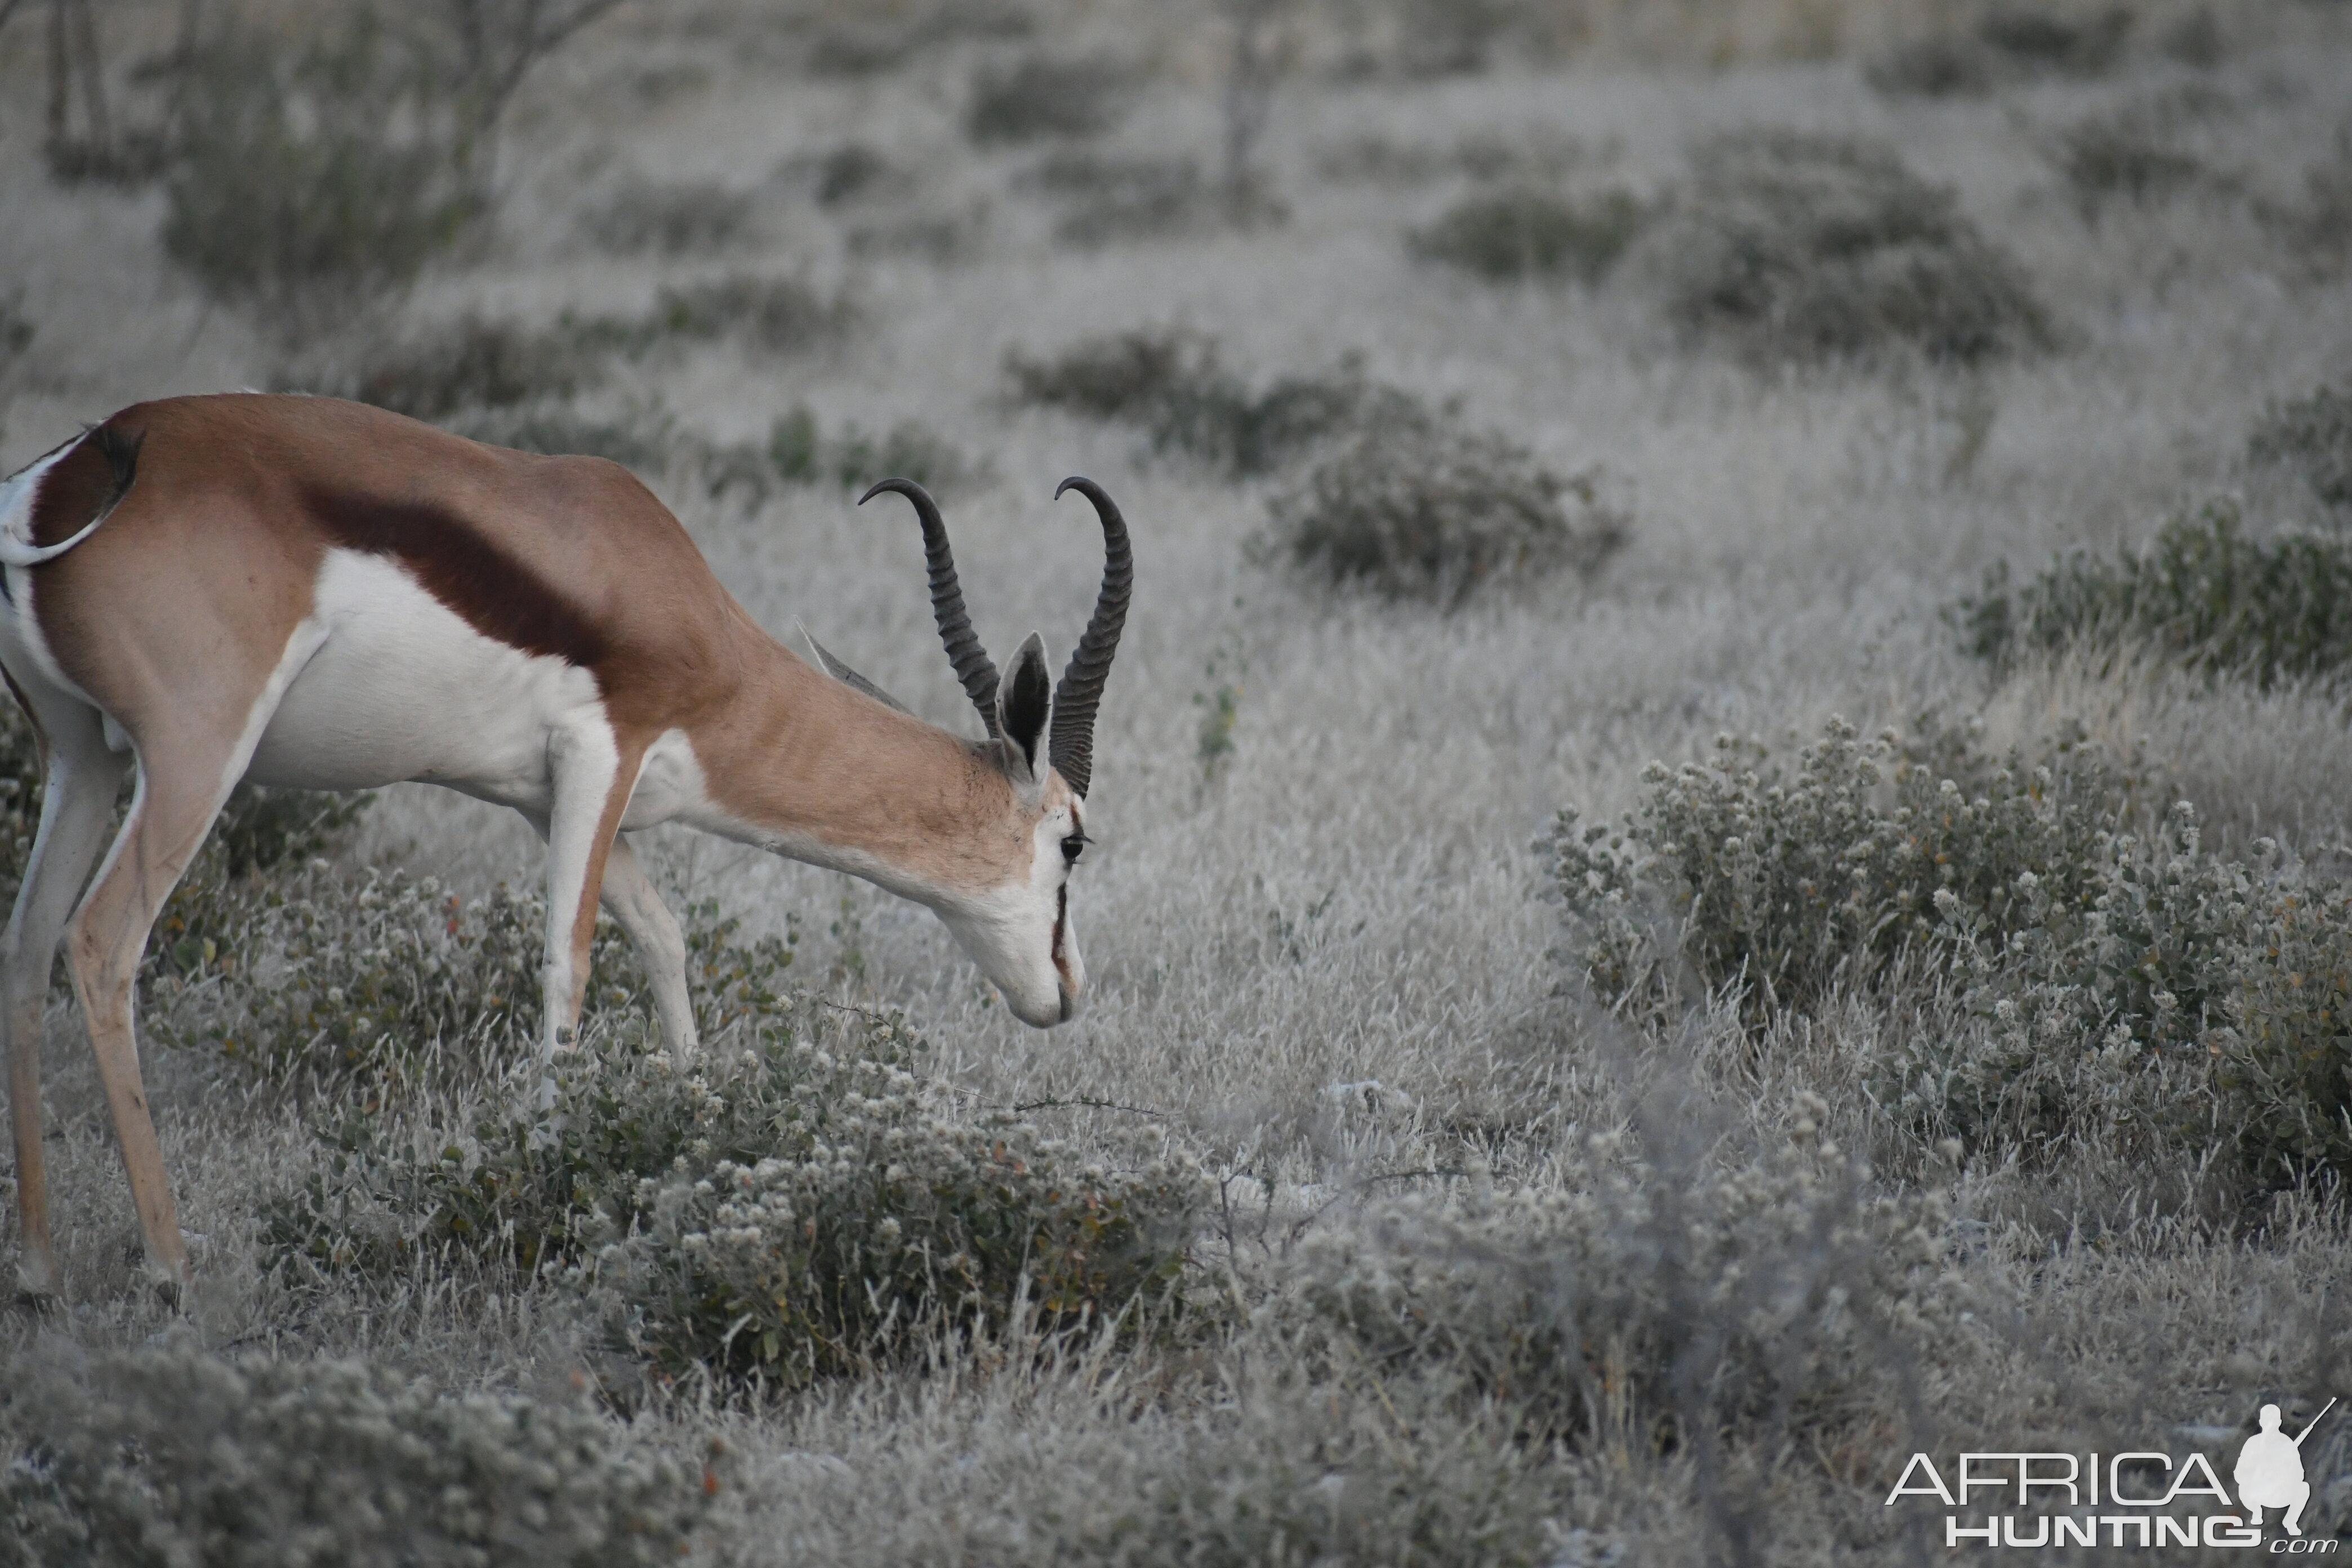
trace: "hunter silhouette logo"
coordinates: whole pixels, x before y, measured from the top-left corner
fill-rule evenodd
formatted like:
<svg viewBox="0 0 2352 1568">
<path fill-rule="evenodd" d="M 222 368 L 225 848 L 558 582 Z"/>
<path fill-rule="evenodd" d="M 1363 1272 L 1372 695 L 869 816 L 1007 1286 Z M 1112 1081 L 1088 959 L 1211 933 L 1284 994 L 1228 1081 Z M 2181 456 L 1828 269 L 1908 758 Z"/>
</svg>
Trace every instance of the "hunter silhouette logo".
<svg viewBox="0 0 2352 1568">
<path fill-rule="evenodd" d="M 2290 1536 L 2302 1536 L 2300 1519 L 2312 1490 L 2305 1474 L 2301 1445 L 2336 1401 L 2333 1397 L 2301 1432 L 2291 1439 L 2281 1430 L 2282 1417 L 2278 1405 L 2263 1405 L 2259 1415 L 2260 1431 L 2246 1440 L 2232 1473 L 2252 1527 L 2260 1528 L 2264 1509 L 2284 1509 L 2281 1522 Z"/>
<path fill-rule="evenodd" d="M 1885 1501 L 1891 1509 L 1909 1499 L 1933 1499 L 1944 1506 L 1944 1545 L 2016 1549 L 2106 1545 L 2120 1548 L 2263 1548 L 2263 1514 L 2276 1509 L 2284 1535 L 2267 1542 L 2267 1555 L 2332 1555 L 2342 1543 L 2338 1537 L 2305 1538 L 2303 1515 L 2315 1489 L 2305 1471 L 2305 1443 L 2338 1401 L 2332 1397 L 2296 1434 L 2284 1430 L 2280 1405 L 2261 1406 L 2257 1431 L 2240 1445 L 2228 1487 L 2207 1452 L 2142 1450 L 2119 1452 L 1969 1451 L 1958 1455 L 1956 1468 L 1941 1471 L 1929 1454 L 1914 1452 Z M 2219 1443 L 2231 1436 L 2228 1428 L 2179 1427 L 2200 1443 Z"/>
</svg>

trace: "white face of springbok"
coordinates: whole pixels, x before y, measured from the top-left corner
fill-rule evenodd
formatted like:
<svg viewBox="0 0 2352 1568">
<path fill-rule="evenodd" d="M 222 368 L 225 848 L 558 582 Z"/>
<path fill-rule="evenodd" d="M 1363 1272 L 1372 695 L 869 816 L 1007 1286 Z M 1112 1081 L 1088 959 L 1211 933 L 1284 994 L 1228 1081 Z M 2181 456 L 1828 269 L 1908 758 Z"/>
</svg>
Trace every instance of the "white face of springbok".
<svg viewBox="0 0 2352 1568">
<path fill-rule="evenodd" d="M 1087 976 L 1070 910 L 1070 883 L 1087 844 L 1085 799 L 1091 778 L 1094 720 L 1125 617 L 1133 573 L 1126 526 L 1114 502 L 1089 480 L 1070 479 L 1056 493 L 1076 488 L 1092 502 L 1105 530 L 1106 567 L 1095 611 L 1057 686 L 1049 685 L 1044 641 L 1032 632 L 1002 679 L 971 631 L 938 509 L 919 487 L 905 480 L 884 481 L 866 496 L 888 489 L 908 497 L 923 523 L 936 616 L 951 663 L 990 733 L 985 747 L 1004 791 L 986 809 L 992 819 L 977 837 L 1003 848 L 983 852 L 992 872 L 981 885 L 920 893 L 1024 1023 L 1045 1028 L 1074 1018 L 1082 1005 Z M 818 647 L 814 650 L 828 671 L 893 707 L 901 706 Z"/>
<path fill-rule="evenodd" d="M 1042 640 L 1033 632 L 1014 658 L 999 691 L 997 754 L 1010 793 L 1000 831 L 1019 847 L 1009 857 L 1005 879 L 978 893 L 940 899 L 932 905 L 971 959 L 1002 993 L 1013 1015 L 1033 1026 L 1045 1027 L 1075 1018 L 1082 1004 L 1087 975 L 1069 908 L 1071 880 L 1085 847 L 1084 803 L 1046 759 L 1047 680 Z"/>
</svg>

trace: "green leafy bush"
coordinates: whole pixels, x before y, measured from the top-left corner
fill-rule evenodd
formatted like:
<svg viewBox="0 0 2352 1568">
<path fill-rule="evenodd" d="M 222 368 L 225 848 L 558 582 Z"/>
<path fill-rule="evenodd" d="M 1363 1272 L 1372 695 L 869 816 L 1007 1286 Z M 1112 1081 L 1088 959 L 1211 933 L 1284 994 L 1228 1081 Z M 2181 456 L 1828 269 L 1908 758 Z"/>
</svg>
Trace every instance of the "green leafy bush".
<svg viewBox="0 0 2352 1568">
<path fill-rule="evenodd" d="M 2305 480 L 2314 496 L 2326 506 L 2339 510 L 2352 510 L 2352 387 L 2323 386 L 2304 397 L 2271 405 L 2248 438 L 2247 458 L 2252 464 L 2289 471 Z"/>
<path fill-rule="evenodd" d="M 2330 674 L 2352 655 L 2352 542 L 2334 533 L 2287 531 L 2262 541 L 2244 535 L 2236 502 L 2218 500 L 2168 524 L 2148 545 L 2104 558 L 2078 549 L 2061 557 L 2028 583 L 2012 587 L 2005 562 L 1990 571 L 1978 593 L 1957 601 L 1947 613 L 1970 653 L 1999 665 L 2030 653 L 2126 643 L 2153 647 L 2191 667 L 2242 676 L 2266 687 L 2278 680 Z"/>
<path fill-rule="evenodd" d="M 1715 137 L 1695 149 L 1690 186 L 1653 229 L 1643 251 L 1654 258 L 1669 319 L 1693 336 L 1717 338 L 1762 363 L 1866 357 L 1899 347 L 1937 361 L 1968 363 L 2051 348 L 2058 334 L 2015 259 L 1986 239 L 1958 210 L 1952 193 L 1918 179 L 1885 147 L 1845 139 L 1784 131 Z"/>
<path fill-rule="evenodd" d="M 321 34 L 293 54 L 265 33 L 233 25 L 207 38 L 183 68 L 189 73 L 165 184 L 164 250 L 215 298 L 256 307 L 274 328 L 296 335 L 338 311 L 408 284 L 427 261 L 448 247 L 480 210 L 482 199 L 464 175 L 461 119 L 425 60 L 363 9 L 336 35 Z"/>
<path fill-rule="evenodd" d="M 974 74 L 963 122 L 972 142 L 983 145 L 1027 142 L 1047 137 L 1097 136 L 1112 129 L 1123 119 L 1133 97 L 1133 73 L 1101 58 L 1063 58 L 1031 53 L 1006 68 L 982 68 Z"/>
<path fill-rule="evenodd" d="M 1455 1385 L 1458 1402 L 1500 1410 L 1528 1436 L 1589 1448 L 1630 1442 L 1651 1451 L 1706 1452 L 1722 1438 L 1766 1431 L 1799 1442 L 1843 1427 L 1901 1398 L 1898 1378 L 1936 1335 L 1959 1331 L 1948 1272 L 1948 1210 L 1937 1195 L 1866 1196 L 1836 1149 L 1824 1146 L 1811 1118 L 1827 1106 L 1800 1106 L 1797 1142 L 1782 1149 L 1695 1158 L 1686 1130 L 1644 1125 L 1643 1152 L 1621 1134 L 1568 1152 L 1556 1187 L 1504 1192 L 1475 1177 L 1458 1196 L 1415 1195 L 1377 1205 L 1356 1224 L 1319 1225 L 1304 1238 L 1270 1314 L 1302 1324 L 1299 1352 L 1344 1366 L 1375 1366 Z"/>
<path fill-rule="evenodd" d="M 492 1111 L 467 1133 L 362 1121 L 346 1129 L 327 1168 L 268 1208 L 264 1246 L 291 1273 L 396 1268 L 418 1249 L 447 1247 L 537 1269 L 572 1262 L 621 1337 L 659 1364 L 791 1384 L 871 1364 L 911 1334 L 1038 1310 L 1055 1320 L 1106 1316 L 1171 1289 L 1181 1268 L 1202 1190 L 1190 1168 L 1132 1150 L 1125 1167 L 1107 1170 L 1009 1115 L 970 1114 L 906 1070 L 923 1045 L 898 1022 L 768 989 L 773 968 L 735 981 L 741 1027 L 712 1031 L 704 1054 L 690 1064 L 646 1051 L 625 1030 L 558 1064 L 551 1110 Z"/>
<path fill-rule="evenodd" d="M 1420 598 L 1454 609 L 1490 584 L 1532 579 L 1566 567 L 1588 576 L 1599 570 L 1627 538 L 1629 519 L 1601 501 L 1597 469 L 1563 478 L 1540 463 L 1527 448 L 1499 434 L 1471 431 L 1417 409 L 1409 415 L 1372 423 L 1272 499 L 1270 528 L 1255 549 L 1337 586 L 1363 586 L 1389 598 Z"/>
<path fill-rule="evenodd" d="M 363 1362 L 226 1361 L 183 1349 L 101 1354 L 72 1378 L 54 1375 L 15 1389 L 0 1426 L 10 1462 L 0 1473 L 0 1566 L 20 1568 L 235 1563 L 242 1568 L 302 1568 L 327 1563 L 374 1568 L 425 1563 L 474 1568 L 524 1562 L 575 1568 L 648 1568 L 675 1562 L 689 1546 L 704 1510 L 705 1469 L 626 1438 L 589 1408 L 493 1394 L 454 1398 Z"/>
<path fill-rule="evenodd" d="M 1454 266 L 1496 282 L 1562 277 L 1589 284 L 1601 280 L 1615 265 L 1651 216 L 1645 205 L 1629 193 L 1615 189 L 1581 202 L 1541 187 L 1514 186 L 1467 195 L 1429 225 L 1408 235 L 1409 248 L 1420 258 Z"/>
</svg>

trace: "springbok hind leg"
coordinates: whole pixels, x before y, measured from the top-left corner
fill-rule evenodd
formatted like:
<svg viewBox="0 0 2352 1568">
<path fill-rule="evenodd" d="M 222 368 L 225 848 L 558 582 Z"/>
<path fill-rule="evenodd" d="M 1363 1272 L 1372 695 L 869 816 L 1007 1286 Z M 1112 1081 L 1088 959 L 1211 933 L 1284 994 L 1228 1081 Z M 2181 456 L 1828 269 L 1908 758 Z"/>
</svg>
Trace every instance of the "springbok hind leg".
<svg viewBox="0 0 2352 1568">
<path fill-rule="evenodd" d="M 109 858 L 70 923 L 68 955 L 111 1112 L 144 1238 L 147 1265 L 168 1296 L 184 1305 L 189 1275 L 184 1246 L 143 1089 L 134 1034 L 135 983 L 144 947 L 160 910 L 200 847 L 243 763 L 226 748 L 191 747 L 178 752 L 150 744 L 141 750 L 139 788 Z"/>
<path fill-rule="evenodd" d="M 697 1051 L 698 1039 L 687 975 L 687 947 L 678 922 L 640 866 L 625 836 L 615 834 L 604 865 L 602 890 L 603 905 L 613 913 L 635 947 L 647 975 L 665 1040 L 675 1057 L 682 1059 Z"/>
<path fill-rule="evenodd" d="M 20 1233 L 19 1283 L 36 1301 L 55 1295 L 61 1285 L 49 1228 L 39 1078 L 48 982 L 62 929 L 103 845 L 126 759 L 107 750 L 94 712 L 51 712 L 42 726 L 48 753 L 41 816 L 6 936 L 0 942 L 0 1016 L 6 1029 Z"/>
</svg>

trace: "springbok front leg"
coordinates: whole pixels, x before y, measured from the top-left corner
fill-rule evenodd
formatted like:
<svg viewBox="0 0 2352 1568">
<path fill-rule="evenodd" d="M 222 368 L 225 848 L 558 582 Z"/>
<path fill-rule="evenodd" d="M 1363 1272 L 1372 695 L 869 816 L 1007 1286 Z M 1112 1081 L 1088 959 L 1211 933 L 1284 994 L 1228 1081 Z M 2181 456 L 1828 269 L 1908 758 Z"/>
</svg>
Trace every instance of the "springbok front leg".
<svg viewBox="0 0 2352 1568">
<path fill-rule="evenodd" d="M 683 1059 L 697 1051 L 698 1041 L 687 976 L 687 947 L 678 922 L 641 867 L 625 835 L 614 835 L 604 866 L 602 894 L 604 906 L 611 911 L 630 938 L 646 972 L 663 1036 L 674 1057 Z"/>
<path fill-rule="evenodd" d="M 625 757 L 611 731 L 600 722 L 584 721 L 558 731 L 549 743 L 553 797 L 544 830 L 549 850 L 546 877 L 548 926 L 542 975 L 542 1060 L 573 1047 L 587 981 L 594 923 L 606 866 L 642 756 L 641 745 Z"/>
<path fill-rule="evenodd" d="M 19 1283 L 27 1295 L 42 1300 L 57 1294 L 60 1282 L 50 1231 L 42 1131 L 40 1063 L 49 976 L 64 926 L 106 840 L 116 795 L 129 759 L 107 749 L 97 712 L 79 705 L 58 704 L 39 721 L 48 756 L 40 820 L 5 942 L 0 940 L 0 1014 L 6 1030 L 20 1234 Z"/>
</svg>

